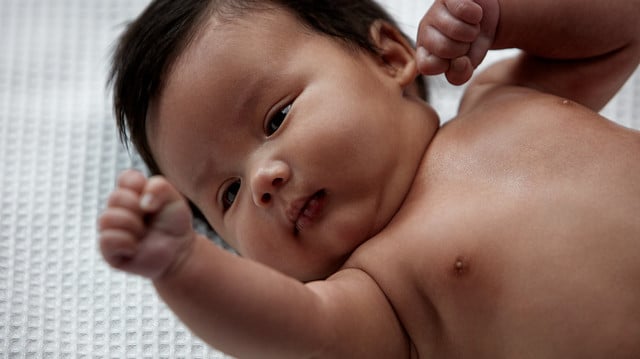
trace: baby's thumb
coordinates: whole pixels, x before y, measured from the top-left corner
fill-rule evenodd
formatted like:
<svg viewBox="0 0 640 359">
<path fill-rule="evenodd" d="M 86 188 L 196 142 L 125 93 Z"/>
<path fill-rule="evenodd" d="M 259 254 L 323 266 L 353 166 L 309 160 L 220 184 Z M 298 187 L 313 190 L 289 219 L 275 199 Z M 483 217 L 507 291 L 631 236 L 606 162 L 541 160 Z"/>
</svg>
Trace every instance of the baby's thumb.
<svg viewBox="0 0 640 359">
<path fill-rule="evenodd" d="M 157 230 L 173 236 L 181 236 L 192 230 L 192 216 L 188 204 L 181 194 L 163 176 L 154 176 L 148 180 L 142 192 L 141 197 L 140 206 L 146 213 L 146 218 L 150 230 Z"/>
</svg>

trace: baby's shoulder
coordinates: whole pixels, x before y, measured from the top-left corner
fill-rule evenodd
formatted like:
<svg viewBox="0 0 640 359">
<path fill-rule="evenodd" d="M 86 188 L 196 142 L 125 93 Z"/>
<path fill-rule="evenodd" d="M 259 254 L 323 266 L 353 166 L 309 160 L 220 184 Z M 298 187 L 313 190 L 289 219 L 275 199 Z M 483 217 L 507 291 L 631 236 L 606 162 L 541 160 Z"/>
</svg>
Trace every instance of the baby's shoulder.
<svg viewBox="0 0 640 359">
<path fill-rule="evenodd" d="M 568 98 L 562 97 L 547 93 L 540 89 L 511 85 L 496 86 L 492 85 L 476 85 L 475 89 L 467 91 L 461 101 L 461 107 L 456 119 L 474 119 L 487 121 L 486 116 L 499 120 L 516 120 L 520 122 L 527 119 L 544 120 L 552 120 L 558 118 L 557 115 L 569 112 L 580 112 L 582 116 L 597 116 L 596 112 Z M 464 106 L 470 102 L 474 105 Z M 530 116 L 533 114 L 538 116 Z"/>
<path fill-rule="evenodd" d="M 448 136 L 452 139 L 463 137 L 467 141 L 472 138 L 482 138 L 481 143 L 486 143 L 492 138 L 501 143 L 528 139 L 540 139 L 540 135 L 549 135 L 552 140 L 562 140 L 554 135 L 563 135 L 570 131 L 580 136 L 584 133 L 591 132 L 597 135 L 607 136 L 612 132 L 629 132 L 587 107 L 570 99 L 553 95 L 531 88 L 516 86 L 495 86 L 482 89 L 478 89 L 465 96 L 476 96 L 483 99 L 472 106 L 460 111 L 458 115 L 446 124 L 440 134 Z"/>
<path fill-rule="evenodd" d="M 468 178 L 471 173 L 478 178 L 487 177 L 493 180 L 501 173 L 519 174 L 525 176 L 544 172 L 543 169 L 566 170 L 567 163 L 575 163 L 574 167 L 604 165 L 619 157 L 636 158 L 640 150 L 640 132 L 619 125 L 596 112 L 572 100 L 530 89 L 517 87 L 509 88 L 494 89 L 500 92 L 488 97 L 488 101 L 462 113 L 444 125 L 436 135 L 423 162 L 425 170 L 432 178 L 439 173 L 450 177 L 452 173 Z M 440 183 L 450 183 L 441 179 Z"/>
</svg>

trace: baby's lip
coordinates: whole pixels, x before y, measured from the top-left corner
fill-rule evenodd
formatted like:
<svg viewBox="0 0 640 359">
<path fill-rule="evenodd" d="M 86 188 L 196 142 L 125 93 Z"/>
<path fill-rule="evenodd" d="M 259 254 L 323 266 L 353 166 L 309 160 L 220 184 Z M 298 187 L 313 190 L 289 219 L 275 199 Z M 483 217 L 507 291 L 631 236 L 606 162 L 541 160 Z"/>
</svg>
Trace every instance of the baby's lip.
<svg viewBox="0 0 640 359">
<path fill-rule="evenodd" d="M 321 215 L 324 205 L 326 194 L 326 190 L 319 190 L 311 195 L 299 199 L 291 203 L 286 213 L 287 218 L 294 226 L 294 233 L 298 234 L 300 230 L 309 225 Z"/>
</svg>

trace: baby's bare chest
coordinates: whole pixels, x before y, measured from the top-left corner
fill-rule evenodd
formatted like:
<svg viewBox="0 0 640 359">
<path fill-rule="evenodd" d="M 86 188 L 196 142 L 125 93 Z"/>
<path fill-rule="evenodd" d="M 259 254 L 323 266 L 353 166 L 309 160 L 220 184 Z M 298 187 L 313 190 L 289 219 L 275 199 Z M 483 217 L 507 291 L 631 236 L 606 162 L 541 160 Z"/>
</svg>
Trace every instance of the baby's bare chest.
<svg viewBox="0 0 640 359">
<path fill-rule="evenodd" d="M 396 244 L 391 252 L 402 262 L 397 269 L 386 267 L 381 283 L 417 350 L 442 357 L 460 357 L 463 353 L 470 357 L 522 357 L 522 353 L 536 353 L 535 357 L 555 357 L 599 353 L 604 357 L 626 353 L 640 356 L 640 305 L 640 227 L 618 231 L 611 226 L 597 224 L 597 214 L 583 222 L 572 217 L 569 211 L 564 217 L 536 216 L 536 208 L 523 208 L 519 214 L 517 208 L 492 210 L 476 207 L 481 203 L 461 202 L 472 208 L 457 207 L 461 212 L 472 210 L 484 211 L 482 216 L 467 215 L 456 223 L 448 214 L 438 225 L 436 221 L 408 222 L 398 227 L 397 238 L 402 238 L 402 244 Z"/>
<path fill-rule="evenodd" d="M 426 172 L 404 208 L 385 235 L 390 246 L 387 250 L 403 260 L 398 269 L 382 275 L 392 302 L 396 299 L 398 314 L 418 349 L 438 354 L 442 357 L 466 354 L 472 357 L 522 357 L 522 353 L 535 353 L 534 357 L 576 356 L 581 349 L 586 354 L 640 355 L 640 305 L 640 195 L 640 164 L 634 165 L 623 157 L 631 154 L 620 144 L 603 144 L 596 152 L 585 148 L 571 149 L 578 139 L 563 141 L 561 135 L 552 142 L 528 141 L 523 137 L 519 148 L 511 138 L 506 145 L 514 147 L 510 153 L 476 144 L 472 151 L 449 154 L 448 162 L 422 168 L 442 173 Z M 448 155 L 440 153 L 440 162 Z"/>
</svg>

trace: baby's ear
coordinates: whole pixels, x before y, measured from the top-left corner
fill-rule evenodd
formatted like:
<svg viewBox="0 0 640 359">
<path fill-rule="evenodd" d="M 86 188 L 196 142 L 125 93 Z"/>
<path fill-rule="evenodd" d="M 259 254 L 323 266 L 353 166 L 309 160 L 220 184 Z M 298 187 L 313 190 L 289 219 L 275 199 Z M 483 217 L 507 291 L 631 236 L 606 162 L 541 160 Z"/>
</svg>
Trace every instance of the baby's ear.
<svg viewBox="0 0 640 359">
<path fill-rule="evenodd" d="M 381 20 L 377 20 L 370 26 L 370 38 L 373 44 L 377 49 L 381 60 L 391 75 L 397 79 L 401 86 L 405 87 L 412 84 L 418 73 L 417 66 L 415 59 L 415 51 L 413 47 L 409 42 L 396 27 L 385 21 Z"/>
</svg>

